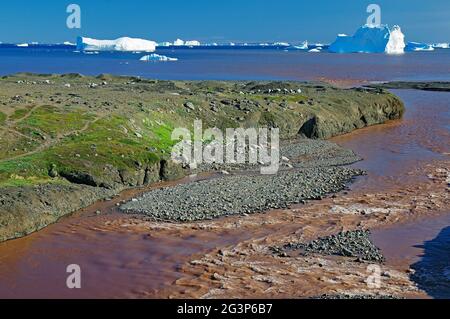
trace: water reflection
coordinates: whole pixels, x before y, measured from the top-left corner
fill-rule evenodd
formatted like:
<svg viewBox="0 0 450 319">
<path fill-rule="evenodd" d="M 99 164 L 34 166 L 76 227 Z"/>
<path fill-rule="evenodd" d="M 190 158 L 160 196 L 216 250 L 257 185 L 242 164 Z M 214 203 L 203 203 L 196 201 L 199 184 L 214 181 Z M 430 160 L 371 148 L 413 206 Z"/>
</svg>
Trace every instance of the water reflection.
<svg viewBox="0 0 450 319">
<path fill-rule="evenodd" d="M 442 299 L 450 299 L 450 226 L 443 229 L 435 239 L 423 243 L 425 244 L 418 246 L 424 250 L 421 260 L 413 264 L 411 268 L 416 271 L 410 278 L 417 284 L 419 288 L 425 291 L 432 297 Z"/>
</svg>

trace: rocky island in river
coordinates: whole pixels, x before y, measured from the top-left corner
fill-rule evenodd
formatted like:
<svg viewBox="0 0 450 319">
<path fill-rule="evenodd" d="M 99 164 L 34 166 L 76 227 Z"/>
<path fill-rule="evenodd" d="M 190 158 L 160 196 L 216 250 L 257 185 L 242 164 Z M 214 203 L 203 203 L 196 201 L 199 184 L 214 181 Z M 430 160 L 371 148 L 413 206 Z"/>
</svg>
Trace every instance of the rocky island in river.
<svg viewBox="0 0 450 319">
<path fill-rule="evenodd" d="M 301 202 L 306 199 L 317 198 L 342 189 L 354 176 L 361 175 L 361 171 L 342 167 L 359 159 L 356 155 L 333 144 L 315 139 L 325 139 L 361 128 L 400 118 L 405 110 L 400 99 L 381 88 L 340 89 L 323 83 L 281 82 L 163 81 L 105 75 L 90 77 L 75 74 L 55 75 L 33 74 L 17 74 L 0 78 L 0 143 L 2 150 L 0 157 L 0 241 L 21 237 L 43 228 L 63 216 L 128 188 L 143 186 L 163 180 L 173 180 L 192 173 L 188 170 L 171 162 L 172 132 L 175 127 L 191 127 L 194 120 L 201 119 L 205 127 L 227 128 L 232 127 L 275 127 L 280 129 L 281 138 L 286 141 L 284 149 L 294 162 L 279 173 L 287 176 L 251 177 L 266 189 L 250 203 L 233 204 L 221 214 L 215 213 L 213 205 L 198 209 L 196 217 L 181 215 L 176 204 L 172 205 L 167 219 L 185 221 L 229 215 L 233 211 L 239 213 L 254 212 Z M 230 191 L 225 183 L 249 183 L 250 179 L 232 176 L 228 179 L 203 182 L 210 192 Z M 281 193 L 270 201 L 261 200 L 264 196 L 277 190 Z M 169 198 L 177 189 L 160 191 Z M 294 163 L 311 163 L 308 168 Z M 156 209 L 153 217 L 162 218 Z M 203 189 L 203 183 L 191 186 Z M 191 207 L 196 206 L 194 195 Z M 138 207 L 134 211 L 144 212 Z"/>
</svg>

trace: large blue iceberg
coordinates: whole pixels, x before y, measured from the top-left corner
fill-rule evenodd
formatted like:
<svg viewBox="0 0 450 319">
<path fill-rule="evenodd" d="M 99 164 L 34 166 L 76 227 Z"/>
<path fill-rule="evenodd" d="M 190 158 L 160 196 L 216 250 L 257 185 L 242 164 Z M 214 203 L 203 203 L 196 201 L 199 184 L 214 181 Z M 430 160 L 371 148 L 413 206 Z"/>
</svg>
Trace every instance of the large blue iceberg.
<svg viewBox="0 0 450 319">
<path fill-rule="evenodd" d="M 338 36 L 335 42 L 330 45 L 329 50 L 330 52 L 339 53 L 377 53 L 400 54 L 404 53 L 405 43 L 403 34 L 399 26 L 395 26 L 391 29 L 386 25 L 375 26 L 371 25 L 365 25 L 360 27 L 353 36 L 349 36 L 342 34 Z"/>
</svg>

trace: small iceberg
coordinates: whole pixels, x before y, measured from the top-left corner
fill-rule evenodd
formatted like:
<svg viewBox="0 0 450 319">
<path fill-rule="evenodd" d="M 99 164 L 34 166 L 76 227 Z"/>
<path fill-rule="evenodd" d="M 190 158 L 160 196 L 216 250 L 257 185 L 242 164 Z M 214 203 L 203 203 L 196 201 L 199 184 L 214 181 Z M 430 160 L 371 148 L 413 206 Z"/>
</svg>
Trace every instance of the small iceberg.
<svg viewBox="0 0 450 319">
<path fill-rule="evenodd" d="M 15 46 L 19 47 L 23 47 L 24 48 L 29 47 L 29 44 L 28 43 L 24 43 L 22 44 L 18 44 Z"/>
<path fill-rule="evenodd" d="M 299 45 L 293 45 L 286 48 L 288 50 L 308 50 L 309 48 L 308 41 L 303 41 L 305 42 L 301 42 L 303 43 Z"/>
<path fill-rule="evenodd" d="M 195 40 L 189 40 L 185 42 L 185 46 L 193 47 L 195 46 L 199 46 L 202 44 L 199 41 Z"/>
<path fill-rule="evenodd" d="M 84 51 L 116 51 L 131 52 L 135 51 L 150 52 L 154 52 L 157 46 L 156 42 L 147 40 L 134 38 L 124 37 L 114 40 L 100 40 L 89 38 L 82 37 L 78 37 L 77 42 L 77 50 Z"/>
<path fill-rule="evenodd" d="M 201 46 L 201 43 L 199 41 L 195 40 L 189 40 L 185 41 L 180 39 L 178 39 L 174 41 L 173 46 L 185 46 L 190 47 Z"/>
<path fill-rule="evenodd" d="M 168 47 L 172 46 L 172 43 L 170 42 L 161 42 L 160 44 L 159 42 L 157 46 L 160 47 Z"/>
<path fill-rule="evenodd" d="M 150 55 L 146 55 L 141 58 L 140 57 L 140 61 L 147 62 L 165 62 L 178 61 L 178 58 L 173 58 L 162 55 L 156 54 L 152 54 Z"/>
<path fill-rule="evenodd" d="M 435 48 L 444 49 L 448 49 L 450 48 L 450 44 L 448 43 L 437 43 L 433 44 L 434 49 Z"/>
<path fill-rule="evenodd" d="M 410 52 L 423 51 L 434 51 L 434 47 L 432 45 L 423 43 L 413 42 L 408 42 L 408 43 L 405 50 Z"/>
<path fill-rule="evenodd" d="M 184 40 L 178 39 L 174 41 L 173 46 L 184 46 L 185 44 L 185 42 L 183 41 Z"/>
<path fill-rule="evenodd" d="M 285 42 L 277 42 L 273 43 L 273 46 L 284 47 L 289 47 L 290 45 L 289 43 Z"/>
<path fill-rule="evenodd" d="M 320 53 L 321 51 L 321 47 L 317 47 L 317 48 L 312 49 L 307 52 L 316 53 Z"/>
<path fill-rule="evenodd" d="M 404 35 L 399 26 L 395 26 L 391 29 L 386 25 L 381 25 L 377 26 L 373 25 L 365 25 L 360 27 L 352 37 L 344 34 L 339 34 L 334 42 L 329 46 L 329 51 L 335 53 L 376 53 L 399 54 L 404 53 L 405 44 L 404 41 Z"/>
</svg>

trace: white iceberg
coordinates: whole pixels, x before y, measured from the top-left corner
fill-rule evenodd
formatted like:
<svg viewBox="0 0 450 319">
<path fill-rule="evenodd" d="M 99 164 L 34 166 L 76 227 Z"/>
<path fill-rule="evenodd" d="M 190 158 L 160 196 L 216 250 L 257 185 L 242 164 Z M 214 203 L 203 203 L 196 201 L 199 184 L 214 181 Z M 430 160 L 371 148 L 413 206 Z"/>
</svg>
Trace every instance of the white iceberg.
<svg viewBox="0 0 450 319">
<path fill-rule="evenodd" d="M 360 27 L 353 36 L 348 36 L 344 34 L 339 34 L 335 42 L 330 45 L 329 50 L 330 52 L 339 53 L 375 53 L 402 54 L 404 51 L 405 45 L 404 40 L 404 36 L 399 26 L 394 26 L 391 31 L 387 25 L 373 26 L 375 25 L 365 25 Z"/>
<path fill-rule="evenodd" d="M 189 40 L 185 42 L 185 46 L 193 47 L 194 46 L 199 46 L 202 44 L 199 41 L 195 40 Z"/>
<path fill-rule="evenodd" d="M 290 46 L 290 44 L 286 42 L 277 42 L 273 43 L 273 46 L 277 46 L 286 47 Z"/>
<path fill-rule="evenodd" d="M 305 42 L 301 42 L 303 43 L 299 45 L 294 45 L 287 48 L 287 49 L 292 50 L 308 50 L 309 48 L 308 41 L 303 41 Z"/>
<path fill-rule="evenodd" d="M 316 53 L 320 53 L 321 52 L 321 48 L 319 47 L 312 49 L 307 52 Z"/>
<path fill-rule="evenodd" d="M 78 37 L 77 42 L 77 50 L 84 51 L 120 51 L 131 52 L 135 51 L 150 52 L 155 52 L 157 44 L 156 42 L 147 40 L 134 38 L 124 37 L 114 40 L 99 40 L 90 38 L 82 37 Z"/>
<path fill-rule="evenodd" d="M 68 46 L 74 46 L 77 45 L 68 41 L 66 41 L 62 44 Z"/>
<path fill-rule="evenodd" d="M 163 62 L 178 61 L 178 59 L 177 58 L 173 58 L 162 55 L 156 54 L 152 54 L 150 55 L 146 55 L 141 58 L 140 57 L 140 61 L 147 62 Z"/>
<path fill-rule="evenodd" d="M 29 44 L 27 43 L 21 43 L 23 44 L 18 44 L 15 46 L 20 47 L 25 47 L 23 48 L 28 47 L 29 47 Z"/>
<path fill-rule="evenodd" d="M 189 46 L 187 47 L 201 46 L 201 43 L 199 41 L 195 40 L 189 40 L 185 41 L 181 39 L 178 39 L 174 41 L 173 46 Z"/>
<path fill-rule="evenodd" d="M 415 42 L 408 42 L 408 43 L 405 50 L 408 51 L 412 52 L 417 51 L 434 51 L 434 47 L 432 45 L 423 43 Z"/>
<path fill-rule="evenodd" d="M 450 48 L 450 44 L 448 43 L 436 43 L 432 45 L 434 46 L 432 47 L 437 48 L 444 49 L 448 49 Z"/>
<path fill-rule="evenodd" d="M 388 54 L 402 54 L 404 53 L 405 45 L 405 40 L 404 42 L 405 37 L 401 30 L 402 29 L 398 26 L 394 26 L 390 32 L 389 40 L 386 46 L 385 52 Z"/>
<path fill-rule="evenodd" d="M 185 44 L 186 43 L 182 40 L 180 39 L 176 39 L 178 40 L 174 41 L 173 45 L 176 46 L 184 46 Z"/>
</svg>

